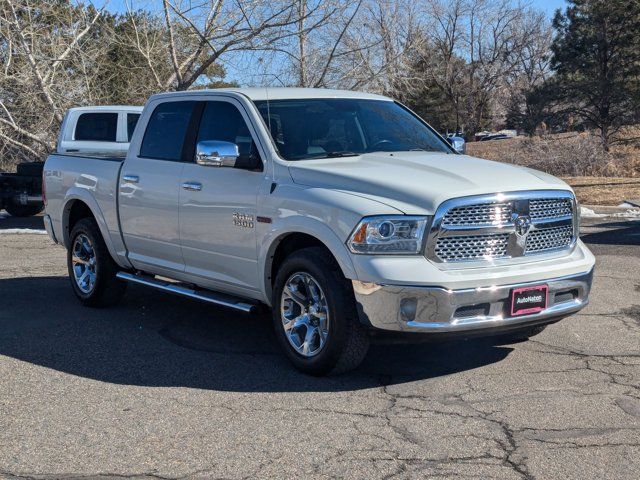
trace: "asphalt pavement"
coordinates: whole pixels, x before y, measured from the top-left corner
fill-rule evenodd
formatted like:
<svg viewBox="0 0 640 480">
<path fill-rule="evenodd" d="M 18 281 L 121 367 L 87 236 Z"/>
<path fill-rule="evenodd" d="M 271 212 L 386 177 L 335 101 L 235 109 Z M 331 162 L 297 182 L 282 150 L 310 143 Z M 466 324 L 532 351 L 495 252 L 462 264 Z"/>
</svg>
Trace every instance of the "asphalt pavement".
<svg viewBox="0 0 640 480">
<path fill-rule="evenodd" d="M 598 258 L 590 306 L 580 313 L 551 326 L 527 342 L 512 344 L 479 340 L 443 344 L 373 345 L 361 369 L 334 378 L 311 378 L 296 372 L 278 350 L 268 317 L 243 315 L 131 285 L 122 304 L 107 310 L 86 309 L 77 303 L 67 280 L 64 249 L 53 245 L 46 235 L 6 233 L 41 228 L 41 219 L 0 218 L 0 477 L 13 479 L 54 478 L 391 478 L 638 479 L 640 473 L 640 221 L 606 218 L 583 221 L 583 237 Z"/>
</svg>

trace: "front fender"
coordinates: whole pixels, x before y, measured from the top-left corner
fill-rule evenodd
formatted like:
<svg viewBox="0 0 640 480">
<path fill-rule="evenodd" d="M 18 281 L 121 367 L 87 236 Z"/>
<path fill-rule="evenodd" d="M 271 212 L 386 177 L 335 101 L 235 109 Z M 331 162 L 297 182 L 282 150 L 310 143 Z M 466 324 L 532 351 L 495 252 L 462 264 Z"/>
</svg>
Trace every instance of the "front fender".
<svg viewBox="0 0 640 480">
<path fill-rule="evenodd" d="M 257 223 L 258 253 L 258 272 L 262 272 L 263 278 L 262 282 L 264 298 L 269 302 L 271 298 L 271 261 L 278 245 L 288 235 L 294 233 L 303 233 L 315 238 L 327 247 L 335 258 L 345 277 L 349 279 L 357 279 L 357 274 L 349 251 L 345 243 L 350 233 L 365 215 L 396 214 L 400 212 L 387 205 L 344 192 L 318 188 L 289 185 L 280 185 L 276 190 L 276 195 L 267 197 L 260 209 L 260 216 L 268 216 L 271 220 L 270 224 Z"/>
<path fill-rule="evenodd" d="M 258 268 L 260 272 L 263 272 L 263 294 L 269 302 L 271 298 L 271 261 L 277 247 L 284 238 L 290 234 L 295 233 L 303 233 L 315 238 L 324 244 L 334 256 L 346 278 L 356 279 L 356 272 L 348 250 L 345 245 L 331 229 L 317 220 L 298 216 L 297 218 L 289 220 L 285 225 L 280 225 L 279 228 L 271 230 L 268 234 L 263 237 L 261 245 L 259 245 L 259 261 Z"/>
</svg>

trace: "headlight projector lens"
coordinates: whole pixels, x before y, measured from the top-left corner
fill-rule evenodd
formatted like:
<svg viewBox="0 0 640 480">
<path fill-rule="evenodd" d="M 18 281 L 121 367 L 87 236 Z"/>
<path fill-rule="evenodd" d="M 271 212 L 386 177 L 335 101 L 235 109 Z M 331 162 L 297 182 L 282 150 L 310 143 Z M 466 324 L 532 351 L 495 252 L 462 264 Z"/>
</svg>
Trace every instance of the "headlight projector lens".
<svg viewBox="0 0 640 480">
<path fill-rule="evenodd" d="M 390 238 L 394 235 L 395 231 L 395 225 L 390 222 L 386 221 L 381 223 L 378 227 L 378 233 L 380 237 L 386 239 L 386 238 Z"/>
</svg>

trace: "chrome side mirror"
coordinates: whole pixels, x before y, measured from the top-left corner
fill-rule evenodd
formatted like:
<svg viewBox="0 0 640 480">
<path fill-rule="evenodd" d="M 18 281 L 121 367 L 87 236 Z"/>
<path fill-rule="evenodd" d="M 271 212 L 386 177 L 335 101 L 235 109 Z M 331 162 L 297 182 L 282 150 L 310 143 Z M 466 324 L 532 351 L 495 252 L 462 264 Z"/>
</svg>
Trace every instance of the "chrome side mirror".
<svg viewBox="0 0 640 480">
<path fill-rule="evenodd" d="M 196 164 L 204 166 L 227 167 L 235 167 L 237 158 L 239 157 L 239 149 L 236 144 L 228 142 L 212 140 L 198 142 L 196 148 Z"/>
<path fill-rule="evenodd" d="M 464 139 L 464 138 L 457 136 L 452 136 L 445 138 L 448 142 L 457 152 L 461 154 L 465 154 L 466 152 L 466 143 Z"/>
</svg>

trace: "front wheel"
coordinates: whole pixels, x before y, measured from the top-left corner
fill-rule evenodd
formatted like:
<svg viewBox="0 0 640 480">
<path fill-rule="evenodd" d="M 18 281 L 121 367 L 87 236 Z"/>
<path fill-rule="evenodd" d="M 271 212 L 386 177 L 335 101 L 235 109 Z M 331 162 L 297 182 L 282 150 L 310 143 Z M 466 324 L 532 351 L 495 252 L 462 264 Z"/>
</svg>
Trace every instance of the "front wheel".
<svg viewBox="0 0 640 480">
<path fill-rule="evenodd" d="M 118 302 L 125 292 L 127 284 L 117 279 L 118 266 L 110 256 L 97 224 L 93 218 L 84 218 L 77 222 L 71 231 L 70 242 L 71 246 L 67 253 L 67 261 L 70 280 L 75 294 L 84 305 L 92 307 L 104 307 L 112 305 Z"/>
<path fill-rule="evenodd" d="M 365 328 L 359 323 L 352 288 L 349 282 L 343 275 L 335 260 L 325 249 L 315 247 L 299 250 L 286 258 L 279 270 L 275 282 L 273 296 L 273 322 L 277 338 L 287 356 L 300 371 L 313 375 L 338 374 L 355 368 L 363 361 L 369 346 L 369 337 Z"/>
</svg>

